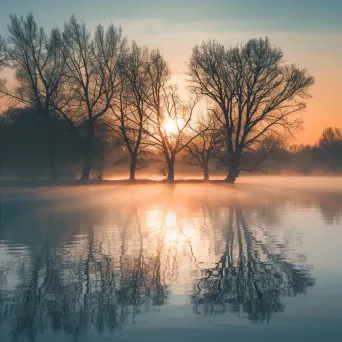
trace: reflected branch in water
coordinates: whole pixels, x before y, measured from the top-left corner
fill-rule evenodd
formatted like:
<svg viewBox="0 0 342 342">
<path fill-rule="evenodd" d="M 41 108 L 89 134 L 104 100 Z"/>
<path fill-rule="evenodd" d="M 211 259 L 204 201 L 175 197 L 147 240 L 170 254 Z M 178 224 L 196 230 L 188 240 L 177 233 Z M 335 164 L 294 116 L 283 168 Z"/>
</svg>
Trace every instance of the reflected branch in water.
<svg viewBox="0 0 342 342">
<path fill-rule="evenodd" d="M 273 254 L 266 245 L 259 242 L 252 230 L 247 224 L 241 209 L 230 207 L 227 223 L 226 243 L 223 253 L 215 267 L 203 270 L 204 276 L 198 280 L 191 295 L 191 301 L 196 315 L 209 315 L 222 314 L 229 312 L 246 315 L 251 322 L 269 322 L 273 313 L 282 312 L 284 308 L 282 296 L 294 296 L 304 293 L 315 284 L 315 280 L 311 277 L 307 269 L 298 267 L 290 262 L 285 260 L 282 255 Z"/>
<path fill-rule="evenodd" d="M 121 264 L 119 270 L 114 267 L 113 257 L 106 254 L 103 249 L 102 241 L 98 239 L 95 230 L 94 223 L 88 219 L 88 215 L 79 216 L 84 218 L 77 223 L 84 228 L 73 229 L 78 233 L 82 232 L 81 238 L 77 245 L 73 245 L 73 240 L 58 247 L 52 243 L 53 229 L 56 225 L 56 216 L 52 206 L 45 240 L 43 244 L 30 249 L 30 253 L 20 260 L 20 264 L 16 265 L 19 278 L 18 284 L 11 290 L 1 290 L 0 295 L 0 321 L 6 319 L 11 323 L 11 337 L 14 342 L 23 338 L 33 342 L 38 335 L 49 329 L 57 332 L 61 331 L 77 340 L 81 336 L 87 334 L 91 328 L 95 327 L 98 333 L 102 333 L 106 329 L 112 332 L 121 328 L 123 324 L 127 323 L 131 314 L 133 324 L 137 315 L 150 311 L 150 307 L 165 305 L 169 292 L 162 276 L 162 267 L 163 241 L 161 237 L 156 250 L 152 250 L 147 254 L 144 244 L 142 230 L 137 208 L 133 206 L 127 217 L 127 226 L 134 227 L 132 236 L 126 234 L 122 235 L 123 248 L 112 253 L 120 253 Z M 124 243 L 127 239 L 138 241 L 139 249 L 137 254 L 126 256 Z"/>
</svg>

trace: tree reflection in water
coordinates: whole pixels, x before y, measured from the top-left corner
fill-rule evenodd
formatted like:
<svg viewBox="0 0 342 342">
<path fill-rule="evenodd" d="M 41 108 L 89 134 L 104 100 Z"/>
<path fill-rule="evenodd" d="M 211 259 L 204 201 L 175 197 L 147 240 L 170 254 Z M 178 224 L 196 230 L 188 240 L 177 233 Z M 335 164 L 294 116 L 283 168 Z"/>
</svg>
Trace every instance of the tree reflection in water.
<svg viewBox="0 0 342 342">
<path fill-rule="evenodd" d="M 166 303 L 169 293 L 168 289 L 161 279 L 161 255 L 163 246 L 159 245 L 157 251 L 150 256 L 144 254 L 143 239 L 140 239 L 140 247 L 136 256 L 125 256 L 125 244 L 128 237 L 122 236 L 121 242 L 122 246 L 120 267 L 116 270 L 111 256 L 105 254 L 102 248 L 102 242 L 96 241 L 94 225 L 85 219 L 87 225 L 81 241 L 65 243 L 62 247 L 55 246 L 48 233 L 45 242 L 41 246 L 30 249 L 29 254 L 21 258 L 16 266 L 19 277 L 19 284 L 15 286 L 13 291 L 0 291 L 0 321 L 10 318 L 11 330 L 11 337 L 13 341 L 24 339 L 30 341 L 35 341 L 37 335 L 48 329 L 57 332 L 61 331 L 77 340 L 81 336 L 87 334 L 94 326 L 99 334 L 107 329 L 112 332 L 121 328 L 122 324 L 130 321 L 135 322 L 137 315 L 143 312 L 147 312 Z M 136 209 L 133 208 L 121 223 L 126 222 L 122 230 L 126 233 L 133 217 L 137 219 L 137 228 L 141 231 Z M 52 208 L 50 216 L 51 230 L 55 216 Z"/>
<path fill-rule="evenodd" d="M 269 322 L 273 313 L 281 312 L 285 309 L 281 296 L 294 296 L 304 293 L 315 284 L 315 280 L 310 276 L 308 269 L 297 267 L 285 259 L 283 255 L 273 253 L 266 244 L 261 242 L 248 225 L 240 208 L 230 208 L 227 223 L 228 228 L 226 234 L 224 251 L 215 267 L 206 269 L 201 271 L 203 276 L 195 283 L 191 299 L 196 315 L 208 315 L 223 314 L 227 312 L 237 313 L 241 315 L 246 315 L 251 322 Z"/>
</svg>

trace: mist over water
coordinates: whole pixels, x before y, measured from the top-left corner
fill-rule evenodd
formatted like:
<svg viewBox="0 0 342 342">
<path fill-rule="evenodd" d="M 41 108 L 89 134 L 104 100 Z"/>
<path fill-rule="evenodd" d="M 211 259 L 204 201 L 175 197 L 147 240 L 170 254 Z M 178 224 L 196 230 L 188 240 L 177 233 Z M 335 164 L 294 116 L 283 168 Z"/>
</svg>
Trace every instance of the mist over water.
<svg viewBox="0 0 342 342">
<path fill-rule="evenodd" d="M 342 179 L 337 177 L 255 177 L 240 179 L 237 185 L 171 185 L 87 186 L 3 189 L 1 193 L 0 260 L 0 341 L 164 341 L 185 340 L 204 341 L 229 337 L 241 341 L 337 341 L 341 336 L 342 280 L 341 251 L 342 231 Z"/>
</svg>

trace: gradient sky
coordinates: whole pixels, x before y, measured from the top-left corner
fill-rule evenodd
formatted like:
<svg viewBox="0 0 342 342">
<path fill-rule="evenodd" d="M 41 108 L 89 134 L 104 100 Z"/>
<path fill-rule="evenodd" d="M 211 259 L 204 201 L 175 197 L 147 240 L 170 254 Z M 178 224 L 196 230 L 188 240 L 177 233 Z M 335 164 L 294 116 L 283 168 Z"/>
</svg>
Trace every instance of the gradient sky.
<svg viewBox="0 0 342 342">
<path fill-rule="evenodd" d="M 48 29 L 54 26 L 62 26 L 72 13 L 85 20 L 92 29 L 99 23 L 106 25 L 111 22 L 123 28 L 124 32 L 129 39 L 135 39 L 138 43 L 159 48 L 169 62 L 177 82 L 184 86 L 184 72 L 186 68 L 186 62 L 194 45 L 209 38 L 215 38 L 226 46 L 233 45 L 253 37 L 269 36 L 272 43 L 282 48 L 285 53 L 285 59 L 307 69 L 316 79 L 316 83 L 312 90 L 313 97 L 309 102 L 304 118 L 304 130 L 297 137 L 297 143 L 315 143 L 324 127 L 329 126 L 342 127 L 342 0 L 336 0 L 218 0 L 57 0 L 0 0 L 1 7 L 0 16 L 0 34 L 6 35 L 6 26 L 10 13 L 23 14 L 33 12 L 38 22 Z"/>
</svg>

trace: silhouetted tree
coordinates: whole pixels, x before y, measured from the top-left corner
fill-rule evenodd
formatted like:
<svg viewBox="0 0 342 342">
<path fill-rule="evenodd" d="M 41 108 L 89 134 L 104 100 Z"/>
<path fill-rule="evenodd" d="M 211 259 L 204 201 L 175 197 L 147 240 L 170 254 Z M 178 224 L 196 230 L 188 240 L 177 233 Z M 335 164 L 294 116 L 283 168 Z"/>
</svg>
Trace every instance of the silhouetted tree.
<svg viewBox="0 0 342 342">
<path fill-rule="evenodd" d="M 55 124 L 56 117 L 55 108 L 59 100 L 59 96 L 65 64 L 65 60 L 62 47 L 62 40 L 61 35 L 58 29 L 53 29 L 48 37 L 42 27 L 39 27 L 32 14 L 30 14 L 25 18 L 21 17 L 19 18 L 15 15 L 10 16 L 8 44 L 6 51 L 10 66 L 16 71 L 16 84 L 10 89 L 7 87 L 0 89 L 1 92 L 15 101 L 20 105 L 35 108 L 37 114 L 43 121 L 45 125 L 46 136 L 47 156 L 49 161 L 50 177 L 54 181 L 57 177 L 55 158 Z"/>
<path fill-rule="evenodd" d="M 170 182 L 174 181 L 175 171 L 175 163 L 176 157 L 194 137 L 189 138 L 189 124 L 193 115 L 194 108 L 197 102 L 197 98 L 188 104 L 183 104 L 179 96 L 178 91 L 176 86 L 167 84 L 170 78 L 170 71 L 168 66 L 159 51 L 152 51 L 150 61 L 148 72 L 150 84 L 150 90 L 148 98 L 148 104 L 150 112 L 148 124 L 146 132 L 151 140 L 151 145 L 162 153 L 167 165 L 167 180 Z"/>
<path fill-rule="evenodd" d="M 65 26 L 63 34 L 63 51 L 66 58 L 66 80 L 65 91 L 69 97 L 69 105 L 62 109 L 60 109 L 67 117 L 85 122 L 84 152 L 84 159 L 81 180 L 89 180 L 94 155 L 93 146 L 95 126 L 111 107 L 113 99 L 118 95 L 120 87 L 120 76 L 119 69 L 120 59 L 124 56 L 124 52 L 126 48 L 126 40 L 122 35 L 122 30 L 111 25 L 105 30 L 101 25 L 97 26 L 93 39 L 90 33 L 84 22 L 79 23 L 73 15 L 70 20 Z"/>
<path fill-rule="evenodd" d="M 124 155 L 124 158 L 129 158 L 130 172 L 129 179 L 134 182 L 138 163 L 143 164 L 146 153 L 146 137 L 145 128 L 148 117 L 147 112 L 147 97 L 149 93 L 150 84 L 147 72 L 149 67 L 149 53 L 147 48 L 141 48 L 133 41 L 131 49 L 127 51 L 122 60 L 120 69 L 121 83 L 119 98 L 115 100 L 111 108 L 115 118 L 114 129 L 122 139 L 124 143 L 124 149 L 129 153 Z"/>
<path fill-rule="evenodd" d="M 242 152 L 247 148 L 262 140 L 265 135 L 272 133 L 278 134 L 279 130 L 292 131 L 300 127 L 300 116 L 297 114 L 305 108 L 305 104 L 302 100 L 308 98 L 308 90 L 314 82 L 313 77 L 309 75 L 305 69 L 300 69 L 294 65 L 284 64 L 283 53 L 280 49 L 271 46 L 269 39 L 250 39 L 245 45 L 227 49 L 222 45 L 213 40 L 209 40 L 194 48 L 188 64 L 188 72 L 191 91 L 195 94 L 209 98 L 221 110 L 217 112 L 217 119 L 223 124 L 226 141 L 226 146 L 229 159 L 227 182 L 234 183 L 239 173 L 239 168 Z"/>
</svg>

